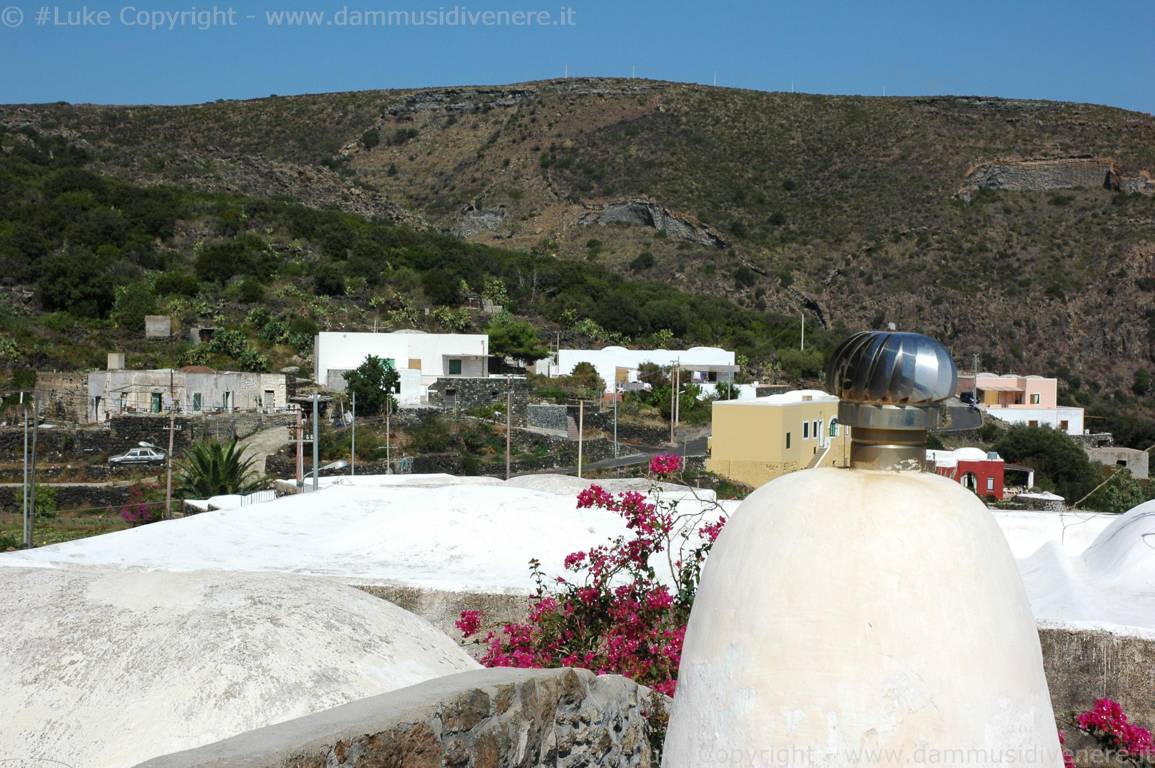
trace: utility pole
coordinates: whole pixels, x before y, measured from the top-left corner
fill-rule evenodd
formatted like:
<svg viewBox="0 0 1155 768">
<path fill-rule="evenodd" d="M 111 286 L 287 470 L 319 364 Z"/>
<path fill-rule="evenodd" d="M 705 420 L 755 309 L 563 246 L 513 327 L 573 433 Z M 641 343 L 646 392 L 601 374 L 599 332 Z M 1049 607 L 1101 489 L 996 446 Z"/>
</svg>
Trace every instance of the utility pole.
<svg viewBox="0 0 1155 768">
<path fill-rule="evenodd" d="M 313 444 L 312 448 L 313 456 L 312 483 L 312 489 L 315 493 L 319 488 L 319 394 L 315 393 L 312 395 L 313 405 Z"/>
<path fill-rule="evenodd" d="M 620 386 L 616 385 L 615 388 L 613 406 L 613 434 L 614 458 L 619 458 L 618 428 L 618 404 L 621 394 Z"/>
<path fill-rule="evenodd" d="M 165 519 L 172 519 L 172 473 L 175 426 L 175 396 L 174 373 L 170 367 L 170 417 L 168 431 L 168 446 L 166 458 L 167 469 L 166 476 L 166 486 Z"/>
<path fill-rule="evenodd" d="M 386 405 L 386 474 L 392 474 L 391 459 L 391 440 L 390 429 L 391 397 L 387 395 Z"/>
<path fill-rule="evenodd" d="M 352 413 L 351 436 L 351 448 L 350 471 L 350 476 L 355 476 L 356 437 L 356 396 L 355 391 L 351 392 Z"/>
<path fill-rule="evenodd" d="M 506 418 L 505 472 L 505 479 L 509 480 L 511 476 L 511 435 L 512 423 L 511 419 L 512 407 L 512 395 L 511 380 L 507 378 Z"/>
<path fill-rule="evenodd" d="M 804 312 L 800 313 L 801 321 L 801 329 L 800 346 L 800 350 L 804 351 L 805 347 L 805 316 Z"/>
<path fill-rule="evenodd" d="M 978 402 L 977 393 L 977 381 L 979 373 L 980 359 L 981 357 L 979 353 L 974 353 L 972 357 L 973 369 L 974 377 L 972 385 L 972 399 L 976 406 Z"/>
<path fill-rule="evenodd" d="M 296 417 L 296 441 L 297 445 L 296 458 L 296 484 L 299 491 L 303 489 L 303 463 L 304 459 L 303 448 L 303 410 L 298 403 Z"/>
<path fill-rule="evenodd" d="M 675 422 L 676 416 L 675 412 L 676 392 L 675 378 L 676 372 L 676 366 L 670 372 L 671 397 L 670 410 L 670 444 L 675 444 Z"/>
<path fill-rule="evenodd" d="M 584 400 L 579 400 L 578 443 L 577 478 L 582 478 L 583 460 L 584 421 Z"/>
<path fill-rule="evenodd" d="M 24 400 L 24 392 L 20 392 L 20 403 L 22 407 L 24 427 L 23 440 L 23 483 L 22 508 L 22 539 L 26 547 L 30 539 L 30 526 L 29 507 L 30 495 L 29 482 L 30 478 L 29 471 L 29 438 L 28 407 Z"/>
<path fill-rule="evenodd" d="M 33 545 L 33 528 L 36 506 L 36 480 L 37 446 L 39 415 L 39 402 L 34 391 L 32 395 L 33 409 L 33 417 L 31 446 L 30 469 L 29 498 L 28 511 L 25 522 L 25 547 L 30 549 Z"/>
</svg>

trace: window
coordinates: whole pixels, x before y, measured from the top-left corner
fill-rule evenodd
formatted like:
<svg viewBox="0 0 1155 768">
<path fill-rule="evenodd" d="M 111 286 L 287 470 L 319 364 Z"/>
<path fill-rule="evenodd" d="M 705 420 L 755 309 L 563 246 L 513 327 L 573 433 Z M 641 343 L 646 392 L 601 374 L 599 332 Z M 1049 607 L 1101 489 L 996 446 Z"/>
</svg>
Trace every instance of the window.
<svg viewBox="0 0 1155 768">
<path fill-rule="evenodd" d="M 808 440 L 810 435 L 809 430 L 809 422 L 804 421 L 802 425 L 803 427 L 803 438 Z"/>
<path fill-rule="evenodd" d="M 1060 429 L 1065 432 L 1069 432 L 1069 422 L 1066 420 L 1060 420 Z"/>
<path fill-rule="evenodd" d="M 829 424 L 829 437 L 838 437 L 838 423 L 837 419 L 832 419 Z"/>
<path fill-rule="evenodd" d="M 986 490 L 989 492 L 993 492 L 994 488 L 994 477 L 986 477 Z"/>
<path fill-rule="evenodd" d="M 1028 422 L 1028 426 L 1033 428 L 1038 427 L 1038 421 L 1036 420 L 1029 420 Z"/>
<path fill-rule="evenodd" d="M 819 438 L 821 434 L 821 420 L 814 420 L 812 426 L 812 434 L 815 439 Z"/>
<path fill-rule="evenodd" d="M 785 448 L 790 450 L 791 446 L 791 433 L 787 432 L 785 435 Z"/>
<path fill-rule="evenodd" d="M 198 412 L 202 410 L 203 404 L 203 398 L 201 393 L 194 393 L 192 396 L 192 409 L 194 412 Z"/>
<path fill-rule="evenodd" d="M 1041 394 L 1037 393 L 1030 394 L 1030 404 L 1041 404 Z"/>
<path fill-rule="evenodd" d="M 448 362 L 448 375 L 461 375 L 462 371 L 462 359 L 450 359 Z"/>
<path fill-rule="evenodd" d="M 420 358 L 410 358 L 408 361 L 408 365 L 409 369 L 417 370 L 421 370 L 422 366 L 422 362 Z"/>
</svg>

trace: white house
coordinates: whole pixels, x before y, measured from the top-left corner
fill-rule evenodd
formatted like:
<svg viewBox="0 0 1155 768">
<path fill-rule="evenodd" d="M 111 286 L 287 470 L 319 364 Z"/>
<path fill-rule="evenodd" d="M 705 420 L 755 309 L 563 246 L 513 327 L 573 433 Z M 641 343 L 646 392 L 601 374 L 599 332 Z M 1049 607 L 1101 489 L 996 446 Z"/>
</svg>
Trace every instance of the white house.
<svg viewBox="0 0 1155 768">
<path fill-rule="evenodd" d="M 682 371 L 684 384 L 690 381 L 702 385 L 711 395 L 714 383 L 732 381 L 737 369 L 734 352 L 712 347 L 695 347 L 685 350 L 633 350 L 618 346 L 611 346 L 601 349 L 561 349 L 552 357 L 539 360 L 535 365 L 535 373 L 552 377 L 571 374 L 579 363 L 591 363 L 605 384 L 605 393 L 613 393 L 616 387 L 623 387 L 639 381 L 638 374 L 642 364 L 650 363 L 665 367 L 677 365 Z"/>
<path fill-rule="evenodd" d="M 1064 406 L 1032 408 L 1028 406 L 1015 408 L 1001 407 L 985 407 L 988 414 L 1007 423 L 1020 424 L 1034 427 L 1045 426 L 1065 432 L 1069 435 L 1075 436 L 1084 435 L 1084 409 L 1080 407 Z"/>
<path fill-rule="evenodd" d="M 316 383 L 339 392 L 345 389 L 344 373 L 360 366 L 369 354 L 390 361 L 400 374 L 399 404 L 405 406 L 419 405 L 425 400 L 427 387 L 442 377 L 484 377 L 488 375 L 489 340 L 487 334 L 434 334 L 411 330 L 388 333 L 358 333 L 324 332 L 316 336 L 314 354 Z"/>
</svg>

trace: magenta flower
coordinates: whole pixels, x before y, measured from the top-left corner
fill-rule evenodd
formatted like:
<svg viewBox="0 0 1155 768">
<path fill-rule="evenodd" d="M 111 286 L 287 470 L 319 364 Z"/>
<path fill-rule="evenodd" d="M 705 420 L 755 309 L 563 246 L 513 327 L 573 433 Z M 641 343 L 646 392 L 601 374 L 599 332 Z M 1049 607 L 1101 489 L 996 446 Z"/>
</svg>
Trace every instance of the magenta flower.
<svg viewBox="0 0 1155 768">
<path fill-rule="evenodd" d="M 463 610 L 455 624 L 462 632 L 465 637 L 470 637 L 476 634 L 480 630 L 481 624 L 481 612 L 478 610 Z"/>
<path fill-rule="evenodd" d="M 662 454 L 651 457 L 649 468 L 651 473 L 659 477 L 663 477 L 668 476 L 677 472 L 682 468 L 682 461 L 681 457 L 675 454 Z"/>
</svg>

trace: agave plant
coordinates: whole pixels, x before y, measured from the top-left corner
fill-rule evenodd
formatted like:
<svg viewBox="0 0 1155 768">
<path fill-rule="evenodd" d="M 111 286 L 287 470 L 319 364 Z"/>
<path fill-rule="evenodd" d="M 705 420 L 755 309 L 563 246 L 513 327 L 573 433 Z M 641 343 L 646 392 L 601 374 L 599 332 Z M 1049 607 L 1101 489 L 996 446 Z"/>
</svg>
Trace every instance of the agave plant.
<svg viewBox="0 0 1155 768">
<path fill-rule="evenodd" d="M 261 483 L 259 479 L 249 477 L 254 458 L 244 458 L 235 437 L 226 444 L 213 440 L 204 440 L 193 446 L 186 454 L 180 466 L 180 485 L 177 492 L 187 498 L 208 498 L 216 495 L 246 493 L 257 489 Z"/>
</svg>

